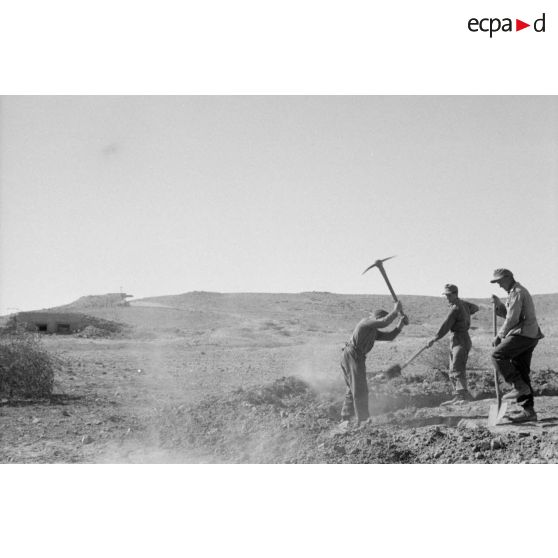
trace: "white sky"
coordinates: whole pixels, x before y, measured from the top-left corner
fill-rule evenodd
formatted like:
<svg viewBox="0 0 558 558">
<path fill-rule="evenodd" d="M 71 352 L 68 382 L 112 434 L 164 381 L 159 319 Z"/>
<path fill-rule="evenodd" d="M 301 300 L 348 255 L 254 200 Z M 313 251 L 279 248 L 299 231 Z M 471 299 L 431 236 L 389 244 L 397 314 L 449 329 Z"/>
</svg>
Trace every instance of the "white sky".
<svg viewBox="0 0 558 558">
<path fill-rule="evenodd" d="M 389 293 L 377 271 L 360 274 L 374 259 L 397 255 L 386 267 L 394 288 L 401 294 L 439 295 L 444 282 L 457 282 L 464 297 L 485 297 L 495 290 L 488 282 L 495 267 L 509 267 L 532 293 L 558 292 L 558 97 L 498 96 L 357 96 L 87 97 L 3 97 L 1 101 L 1 245 L 0 313 L 68 303 L 81 295 L 123 291 L 141 297 L 201 290 L 228 292 L 296 292 L 312 289 L 346 293 Z"/>
</svg>

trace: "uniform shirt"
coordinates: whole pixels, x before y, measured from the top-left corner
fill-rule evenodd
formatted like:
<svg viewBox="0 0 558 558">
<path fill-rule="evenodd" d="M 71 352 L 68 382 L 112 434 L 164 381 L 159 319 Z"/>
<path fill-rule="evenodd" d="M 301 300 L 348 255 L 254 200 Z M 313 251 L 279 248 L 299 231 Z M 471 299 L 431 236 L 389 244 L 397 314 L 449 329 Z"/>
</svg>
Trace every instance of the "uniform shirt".
<svg viewBox="0 0 558 558">
<path fill-rule="evenodd" d="M 450 331 L 454 333 L 460 333 L 467 332 L 470 327 L 470 316 L 478 311 L 479 307 L 471 303 L 458 298 L 455 302 L 450 304 L 450 310 L 446 319 L 436 334 L 436 338 L 440 339 L 446 335 Z"/>
<path fill-rule="evenodd" d="M 379 328 L 385 327 L 392 322 L 396 314 L 390 320 L 391 314 L 379 320 L 373 317 L 362 319 L 356 326 L 353 332 L 349 343 L 353 345 L 358 355 L 364 357 L 373 347 L 376 340 L 385 341 L 390 341 L 396 338 L 400 331 L 397 327 L 388 332 L 379 331 Z"/>
<path fill-rule="evenodd" d="M 509 335 L 519 335 L 530 338 L 540 338 L 544 337 L 539 327 L 536 317 L 534 304 L 531 296 L 527 289 L 516 281 L 509 291 L 507 301 L 505 306 L 501 303 L 497 305 L 496 310 L 498 315 L 506 319 L 498 332 L 498 336 L 502 339 Z"/>
</svg>

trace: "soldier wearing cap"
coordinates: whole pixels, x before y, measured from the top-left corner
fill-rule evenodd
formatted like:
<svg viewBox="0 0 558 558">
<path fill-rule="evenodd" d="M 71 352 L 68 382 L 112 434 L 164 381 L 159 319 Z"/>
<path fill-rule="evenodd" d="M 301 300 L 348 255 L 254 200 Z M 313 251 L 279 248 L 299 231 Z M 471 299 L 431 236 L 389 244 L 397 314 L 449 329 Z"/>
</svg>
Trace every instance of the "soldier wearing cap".
<svg viewBox="0 0 558 558">
<path fill-rule="evenodd" d="M 495 367 L 507 383 L 512 384 L 514 389 L 503 396 L 503 399 L 515 399 L 522 409 L 509 418 L 514 422 L 537 421 L 537 415 L 534 408 L 534 395 L 530 378 L 530 366 L 533 352 L 540 339 L 544 337 L 537 322 L 533 300 L 526 288 L 516 281 L 511 271 L 504 268 L 499 268 L 494 271 L 491 283 L 496 283 L 509 294 L 505 305 L 496 295 L 492 295 L 492 299 L 495 305 L 497 315 L 505 319 L 493 341 L 494 350 L 491 356 Z"/>
<path fill-rule="evenodd" d="M 375 341 L 390 341 L 396 338 L 403 329 L 405 319 L 403 315 L 402 305 L 400 301 L 395 304 L 391 314 L 383 310 L 378 310 L 368 317 L 361 320 L 356 326 L 349 340 L 345 345 L 340 364 L 347 388 L 344 402 L 341 413 L 343 420 L 350 420 L 354 415 L 359 423 L 369 418 L 368 397 L 368 386 L 366 376 L 366 356 L 374 346 Z M 398 314 L 402 314 L 397 327 L 388 332 L 378 331 L 392 323 Z"/>
<path fill-rule="evenodd" d="M 453 284 L 446 284 L 442 294 L 446 296 L 450 309 L 448 315 L 436 334 L 428 343 L 428 347 L 432 346 L 435 342 L 443 338 L 447 333 L 451 331 L 450 344 L 449 376 L 452 382 L 454 393 L 453 398 L 441 405 L 454 404 L 472 400 L 467 385 L 466 365 L 472 344 L 468 331 L 470 327 L 470 316 L 479 310 L 479 306 L 458 298 L 458 287 Z"/>
</svg>

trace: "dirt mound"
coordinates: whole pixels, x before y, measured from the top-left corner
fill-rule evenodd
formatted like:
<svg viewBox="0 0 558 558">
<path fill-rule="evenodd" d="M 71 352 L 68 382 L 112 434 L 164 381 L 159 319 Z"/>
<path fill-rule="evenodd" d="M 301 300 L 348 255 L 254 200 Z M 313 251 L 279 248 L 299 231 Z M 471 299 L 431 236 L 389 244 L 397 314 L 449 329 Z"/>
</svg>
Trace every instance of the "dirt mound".
<svg viewBox="0 0 558 558">
<path fill-rule="evenodd" d="M 181 406 L 168 409 L 159 416 L 161 447 L 199 456 L 204 462 L 265 463 L 496 463 L 531 462 L 535 463 L 558 462 L 558 433 L 541 423 L 530 429 L 489 429 L 485 426 L 488 401 L 480 399 L 463 410 L 439 410 L 438 403 L 450 394 L 443 379 L 430 378 L 428 390 L 409 377 L 371 387 L 371 408 L 374 416 L 361 426 L 351 422 L 339 423 L 339 412 L 342 395 L 315 391 L 306 383 L 294 377 L 285 377 L 268 385 L 238 390 L 221 397 L 208 397 L 192 407 Z"/>
<path fill-rule="evenodd" d="M 186 450 L 203 456 L 206 462 L 286 463 L 320 461 L 312 457 L 316 437 L 320 431 L 330 428 L 336 421 L 338 410 L 331 400 L 324 399 L 320 400 L 307 383 L 292 377 L 284 377 L 269 385 L 237 390 L 223 397 L 209 397 L 192 407 L 181 406 L 167 410 L 161 417 L 161 441 L 163 447 Z"/>
<path fill-rule="evenodd" d="M 131 328 L 125 324 L 92 316 L 88 316 L 84 319 L 85 327 L 73 335 L 76 337 L 87 338 L 106 338 L 118 336 L 122 336 L 130 332 Z"/>
<path fill-rule="evenodd" d="M 326 461 L 330 463 L 521 463 L 533 463 L 558 462 L 558 436 L 542 430 L 527 432 L 500 432 L 491 430 L 469 419 L 458 416 L 448 416 L 441 419 L 424 410 L 409 409 L 387 416 L 377 417 L 359 427 L 345 423 L 337 427 L 324 447 L 323 454 Z"/>
</svg>

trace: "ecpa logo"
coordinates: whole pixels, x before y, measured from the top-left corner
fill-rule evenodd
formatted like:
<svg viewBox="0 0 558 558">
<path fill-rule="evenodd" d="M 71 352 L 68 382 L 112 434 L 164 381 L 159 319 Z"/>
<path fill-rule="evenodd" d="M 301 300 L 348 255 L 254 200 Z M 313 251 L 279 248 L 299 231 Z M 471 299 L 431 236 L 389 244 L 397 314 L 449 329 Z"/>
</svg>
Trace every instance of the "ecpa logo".
<svg viewBox="0 0 558 558">
<path fill-rule="evenodd" d="M 512 18 L 484 18 L 480 19 L 472 18 L 468 22 L 468 29 L 472 32 L 488 32 L 491 39 L 495 32 L 507 32 L 520 31 L 529 27 L 532 25 L 519 19 L 515 19 L 515 30 L 513 27 Z M 545 12 L 542 16 L 534 21 L 532 27 L 535 32 L 545 32 Z"/>
</svg>

